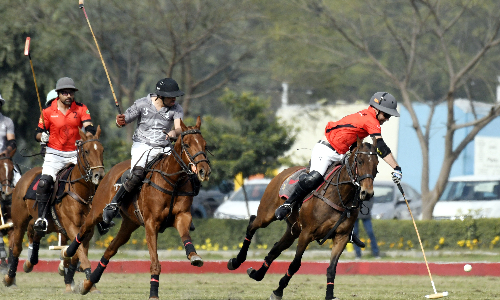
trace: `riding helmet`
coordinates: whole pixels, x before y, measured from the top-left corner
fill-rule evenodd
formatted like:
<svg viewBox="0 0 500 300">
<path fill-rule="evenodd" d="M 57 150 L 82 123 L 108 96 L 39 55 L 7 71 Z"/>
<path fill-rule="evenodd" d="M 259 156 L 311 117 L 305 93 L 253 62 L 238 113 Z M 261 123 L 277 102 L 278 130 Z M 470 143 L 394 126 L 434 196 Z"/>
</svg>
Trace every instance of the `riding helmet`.
<svg viewBox="0 0 500 300">
<path fill-rule="evenodd" d="M 59 90 L 68 89 L 72 89 L 76 91 L 78 91 L 78 90 L 75 86 L 74 82 L 71 78 L 67 77 L 62 77 L 57 81 L 55 91 L 58 92 Z"/>
<path fill-rule="evenodd" d="M 0 96 L 0 103 L 2 107 L 5 103 L 5 99 L 2 98 L 1 93 Z"/>
<path fill-rule="evenodd" d="M 51 90 L 47 95 L 47 96 L 45 105 L 48 106 L 48 105 L 51 100 L 53 100 L 58 97 L 58 95 L 55 89 Z"/>
<path fill-rule="evenodd" d="M 165 78 L 161 80 L 156 84 L 156 90 L 154 94 L 164 97 L 176 97 L 183 96 L 184 92 L 180 90 L 178 85 L 176 81 L 174 79 L 170 78 Z"/>
<path fill-rule="evenodd" d="M 371 98 L 369 104 L 373 107 L 379 110 L 392 116 L 399 117 L 400 115 L 397 110 L 397 102 L 394 96 L 386 92 L 376 92 Z"/>
</svg>

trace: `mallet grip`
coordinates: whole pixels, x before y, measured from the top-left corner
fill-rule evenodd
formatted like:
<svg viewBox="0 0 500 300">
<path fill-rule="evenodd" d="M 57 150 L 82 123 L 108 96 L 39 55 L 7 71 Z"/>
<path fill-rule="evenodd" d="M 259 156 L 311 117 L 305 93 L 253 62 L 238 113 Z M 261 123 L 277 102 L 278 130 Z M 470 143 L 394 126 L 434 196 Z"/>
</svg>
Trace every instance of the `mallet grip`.
<svg viewBox="0 0 500 300">
<path fill-rule="evenodd" d="M 81 10 L 84 6 L 84 0 L 79 0 L 79 7 Z"/>
</svg>

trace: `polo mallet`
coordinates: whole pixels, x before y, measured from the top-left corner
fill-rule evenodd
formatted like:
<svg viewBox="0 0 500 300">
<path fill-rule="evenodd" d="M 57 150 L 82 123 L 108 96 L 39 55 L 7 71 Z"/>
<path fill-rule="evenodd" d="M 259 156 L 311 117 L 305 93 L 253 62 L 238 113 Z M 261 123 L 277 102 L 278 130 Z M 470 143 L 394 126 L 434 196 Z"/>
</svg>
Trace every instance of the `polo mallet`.
<svg viewBox="0 0 500 300">
<path fill-rule="evenodd" d="M 90 23 L 86 12 L 84 6 L 84 0 L 79 0 L 79 8 L 83 10 L 85 17 L 91 32 L 97 48 L 99 54 L 109 83 L 114 100 L 116 108 L 117 108 L 119 114 L 122 114 L 121 111 L 120 107 L 115 94 L 109 75 L 103 58 L 97 41 Z"/>
<path fill-rule="evenodd" d="M 4 221 L 2 209 L 0 204 L 0 215 L 1 221 L 0 230 L 2 230 L 8 228 L 13 227 L 13 223 L 12 222 L 6 223 Z"/>
<path fill-rule="evenodd" d="M 58 236 L 58 245 L 56 246 L 49 246 L 49 250 L 60 250 L 66 247 L 64 246 L 62 246 L 61 243 L 61 233 L 59 233 Z"/>
<path fill-rule="evenodd" d="M 424 296 L 429 299 L 434 299 L 441 298 L 445 296 L 448 296 L 448 292 L 437 293 L 435 286 L 428 264 L 425 254 L 424 250 L 418 230 L 412 213 L 407 200 L 406 199 L 404 191 L 401 185 L 398 182 L 397 186 L 403 196 L 413 222 L 414 227 L 416 231 L 423 255 L 427 269 L 431 282 L 434 292 L 434 294 Z"/>
<path fill-rule="evenodd" d="M 26 39 L 24 53 L 25 56 L 28 56 L 30 63 L 31 68 L 34 79 L 35 86 L 39 104 L 39 107 L 41 115 L 42 123 L 45 129 L 46 128 L 44 120 L 43 111 L 40 98 L 36 80 L 36 78 L 32 62 L 30 52 L 29 53 L 30 45 L 30 37 L 27 37 Z"/>
</svg>

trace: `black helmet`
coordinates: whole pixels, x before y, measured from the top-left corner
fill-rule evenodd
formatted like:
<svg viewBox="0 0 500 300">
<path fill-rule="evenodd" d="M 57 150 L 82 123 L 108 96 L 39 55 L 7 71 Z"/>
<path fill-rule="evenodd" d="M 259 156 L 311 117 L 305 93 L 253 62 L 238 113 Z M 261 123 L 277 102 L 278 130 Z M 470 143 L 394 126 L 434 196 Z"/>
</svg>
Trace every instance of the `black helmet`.
<svg viewBox="0 0 500 300">
<path fill-rule="evenodd" d="M 390 94 L 386 92 L 376 92 L 371 98 L 369 104 L 375 108 L 379 110 L 392 116 L 399 117 L 400 115 L 396 109 L 397 109 L 397 102 L 395 98 Z"/>
<path fill-rule="evenodd" d="M 177 83 L 174 79 L 169 78 L 165 78 L 161 80 L 156 84 L 156 90 L 154 93 L 157 95 L 165 97 L 177 97 L 182 96 L 185 94 L 179 88 L 178 84 Z"/>
</svg>

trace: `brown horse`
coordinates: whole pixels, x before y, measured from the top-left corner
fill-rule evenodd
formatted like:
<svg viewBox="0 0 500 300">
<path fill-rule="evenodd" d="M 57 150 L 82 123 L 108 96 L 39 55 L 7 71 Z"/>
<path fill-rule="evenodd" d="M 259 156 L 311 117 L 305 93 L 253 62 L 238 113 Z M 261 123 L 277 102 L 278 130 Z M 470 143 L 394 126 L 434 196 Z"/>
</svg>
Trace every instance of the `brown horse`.
<svg viewBox="0 0 500 300">
<path fill-rule="evenodd" d="M 285 276 L 280 280 L 278 288 L 272 293 L 270 299 L 281 299 L 285 288 L 292 277 L 300 268 L 302 256 L 309 243 L 316 241 L 323 243 L 326 239 L 331 238 L 333 242 L 330 265 L 327 271 L 327 280 L 326 299 L 335 299 L 333 293 L 337 262 L 348 241 L 360 208 L 357 200 L 368 200 L 373 194 L 373 180 L 376 174 L 378 161 L 375 147 L 367 143 L 363 143 L 358 139 L 356 147 L 350 155 L 346 155 L 340 167 L 314 192 L 312 197 L 303 203 L 300 210 L 294 208 L 287 220 L 287 229 L 283 236 L 271 249 L 259 271 L 250 268 L 246 271 L 252 279 L 259 281 L 263 279 L 271 263 L 298 238 L 298 243 L 295 256 Z M 272 222 L 276 220 L 275 211 L 284 201 L 279 195 L 280 188 L 285 180 L 297 171 L 305 167 L 292 167 L 281 172 L 270 182 L 262 198 L 258 209 L 257 216 L 252 216 L 248 225 L 245 239 L 237 257 L 229 260 L 228 265 L 228 270 L 236 270 L 246 259 L 247 252 L 253 236 L 257 229 L 266 227 Z"/>
<path fill-rule="evenodd" d="M 67 180 L 62 181 L 64 192 L 61 199 L 57 198 L 53 207 L 47 214 L 53 216 L 49 219 L 47 232 L 60 232 L 67 238 L 72 239 L 77 235 L 79 227 L 83 224 L 83 218 L 89 212 L 92 200 L 96 187 L 104 176 L 103 155 L 103 147 L 99 140 L 101 129 L 98 125 L 95 136 L 89 133 L 86 134 L 80 129 L 81 140 L 77 142 L 77 163 L 71 171 Z M 9 286 L 15 284 L 15 278 L 25 232 L 28 230 L 28 238 L 33 247 L 30 258 L 25 263 L 23 267 L 25 272 L 31 272 L 33 268 L 38 262 L 38 253 L 40 241 L 44 234 L 40 234 L 33 230 L 33 224 L 38 215 L 35 200 L 26 198 L 27 192 L 35 179 L 42 171 L 42 167 L 35 167 L 24 174 L 17 184 L 12 196 L 12 220 L 14 228 L 9 237 L 10 246 L 9 269 L 3 280 L 4 285 Z M 79 258 L 87 261 L 88 245 L 88 240 L 85 240 L 84 245 L 69 265 L 68 271 L 65 276 L 66 291 L 71 291 L 71 285 Z M 89 276 L 91 271 L 90 267 L 85 273 Z M 90 239 L 93 234 L 88 234 Z"/>
<path fill-rule="evenodd" d="M 89 278 L 80 283 L 77 288 L 81 294 L 86 294 L 93 285 L 99 281 L 105 268 L 109 261 L 117 252 L 118 248 L 127 242 L 134 231 L 141 226 L 145 227 L 146 236 L 151 262 L 151 268 L 150 299 L 158 299 L 159 277 L 161 270 L 157 252 L 157 235 L 167 227 L 175 227 L 178 232 L 185 247 L 187 257 L 193 266 L 203 266 L 203 261 L 197 254 L 190 237 L 189 230 L 192 219 L 190 211 L 194 194 L 198 193 L 200 181 L 208 180 L 211 170 L 205 151 L 206 143 L 200 132 L 201 120 L 198 116 L 195 127 L 186 127 L 181 120 L 182 132 L 175 144 L 170 155 L 159 156 L 151 165 L 147 165 L 145 169 L 147 176 L 138 194 L 130 199 L 126 199 L 121 207 L 122 222 L 119 231 L 106 250 L 100 262 Z M 79 232 L 77 237 L 68 248 L 62 250 L 62 257 L 69 257 L 73 255 L 78 247 L 80 239 L 85 237 L 98 222 L 102 221 L 103 208 L 110 202 L 116 192 L 115 185 L 125 171 L 130 168 L 130 159 L 114 166 L 107 174 L 97 189 L 92 208 Z M 82 262 L 82 268 L 91 267 L 86 265 Z"/>
<path fill-rule="evenodd" d="M 1 216 L 0 231 L 0 252 L 6 253 L 4 244 L 3 240 L 3 236 L 8 234 L 8 232 L 12 230 L 12 223 L 10 222 L 11 216 L 11 206 L 12 194 L 14 187 L 14 163 L 12 158 L 16 151 L 14 148 L 9 154 L 0 156 L 0 181 L 1 185 L 0 212 Z M 8 267 L 4 258 L 3 257 L 0 263 L 0 273 L 6 274 Z"/>
</svg>

